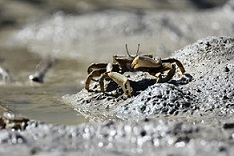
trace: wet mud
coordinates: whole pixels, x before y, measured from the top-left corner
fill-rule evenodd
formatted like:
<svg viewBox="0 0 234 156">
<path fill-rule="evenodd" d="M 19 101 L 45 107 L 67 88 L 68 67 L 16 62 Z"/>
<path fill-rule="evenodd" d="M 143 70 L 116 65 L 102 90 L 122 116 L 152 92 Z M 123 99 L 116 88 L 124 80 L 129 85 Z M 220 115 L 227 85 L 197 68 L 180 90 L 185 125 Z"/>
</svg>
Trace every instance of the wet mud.
<svg viewBox="0 0 234 156">
<path fill-rule="evenodd" d="M 180 84 L 176 78 L 167 83 L 157 84 L 152 84 L 145 90 L 141 91 L 136 95 L 125 100 L 119 92 L 119 101 L 115 97 L 97 92 L 88 92 L 84 90 L 74 95 L 67 95 L 62 98 L 69 103 L 79 111 L 99 122 L 93 122 L 76 126 L 68 126 L 50 125 L 31 121 L 25 131 L 19 132 L 2 131 L 1 136 L 2 148 L 10 149 L 12 146 L 19 147 L 22 153 L 35 154 L 65 154 L 72 155 L 76 154 L 105 155 L 155 155 L 156 152 L 160 155 L 205 155 L 209 154 L 218 155 L 232 155 L 234 151 L 233 146 L 233 96 L 231 96 L 233 89 L 233 74 L 228 72 L 233 70 L 233 56 L 234 39 L 227 37 L 207 37 L 196 42 L 172 54 L 172 56 L 183 61 L 187 73 L 191 74 L 193 79 Z M 111 120 L 112 121 L 104 121 L 100 122 L 100 120 Z M 193 68 L 196 63 L 197 68 Z"/>
<path fill-rule="evenodd" d="M 61 5 L 56 4 L 51 11 L 46 7 L 53 4 L 48 1 L 25 1 L 17 7 L 33 6 L 31 10 L 25 10 L 25 14 L 16 15 L 17 9 L 10 9 L 17 0 L 5 4 L 2 0 L 0 10 L 1 44 L 0 67 L 1 71 L 0 76 L 0 104 L 8 108 L 1 107 L 0 112 L 12 110 L 16 113 L 27 115 L 30 119 L 23 120 L 14 118 L 0 120 L 4 125 L 0 131 L 0 155 L 114 155 L 185 155 L 202 155 L 233 155 L 234 124 L 233 120 L 234 98 L 233 74 L 234 70 L 233 7 L 233 1 L 219 1 L 223 6 L 213 7 L 218 5 L 205 0 L 197 1 L 189 1 L 182 5 L 199 7 L 189 12 L 177 8 L 173 11 L 155 10 L 150 0 L 140 10 L 138 4 L 127 3 L 128 9 L 113 8 L 105 5 L 99 10 L 98 5 L 105 1 L 99 1 L 95 5 L 90 1 L 84 2 L 80 5 L 72 5 L 74 10 L 67 11 L 68 3 Z M 112 81 L 105 82 L 107 92 L 101 93 L 98 82 L 92 82 L 90 92 L 83 88 L 88 64 L 96 62 L 110 62 L 112 55 L 121 54 L 126 54 L 124 46 L 128 42 L 131 54 L 135 54 L 136 44 L 141 43 L 140 52 L 154 54 L 155 56 L 176 58 L 182 62 L 187 72 L 182 76 L 177 74 L 168 82 L 155 84 L 154 76 L 144 72 L 124 73 L 130 80 L 134 91 L 133 96 L 129 98 L 124 95 L 122 89 Z M 57 61 L 49 70 L 39 70 L 39 77 L 44 79 L 42 84 L 32 84 L 27 77 L 38 72 L 36 66 L 44 56 L 50 56 Z M 9 122 L 24 122 L 23 129 L 14 129 L 4 123 Z M 57 118 L 55 123 L 60 120 L 60 124 L 48 124 L 48 113 L 52 119 Z M 80 124 L 77 114 L 87 119 Z M 14 28 L 14 23 L 21 24 L 18 28 Z M 43 14 L 35 15 L 39 13 L 40 9 L 44 9 Z M 7 10 L 15 10 L 8 14 Z M 41 111 L 38 116 L 34 115 Z M 29 16 L 33 18 L 25 18 Z"/>
</svg>

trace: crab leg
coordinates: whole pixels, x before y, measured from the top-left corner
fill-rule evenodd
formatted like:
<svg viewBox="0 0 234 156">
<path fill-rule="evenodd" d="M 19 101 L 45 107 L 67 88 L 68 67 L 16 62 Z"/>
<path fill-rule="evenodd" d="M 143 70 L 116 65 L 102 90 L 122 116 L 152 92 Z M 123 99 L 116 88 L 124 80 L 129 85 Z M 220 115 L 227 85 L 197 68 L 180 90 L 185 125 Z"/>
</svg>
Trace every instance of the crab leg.
<svg viewBox="0 0 234 156">
<path fill-rule="evenodd" d="M 100 70 L 95 70 L 90 73 L 89 74 L 87 77 L 85 84 L 85 89 L 88 90 L 89 90 L 89 86 L 91 82 L 91 81 L 93 78 L 94 77 L 98 77 L 102 75 L 102 73 L 105 73 L 106 71 L 106 69 L 98 69 Z"/>
<path fill-rule="evenodd" d="M 163 58 L 162 63 L 176 63 L 180 70 L 183 75 L 185 73 L 185 69 L 181 62 L 179 60 L 172 58 L 168 58 L 170 59 L 164 59 Z"/>
<path fill-rule="evenodd" d="M 156 83 L 162 83 L 167 82 L 172 79 L 175 74 L 176 70 L 176 67 L 173 63 L 170 68 L 171 68 L 167 74 L 165 78 L 162 78 L 162 77 L 161 73 L 156 74 L 155 76 L 157 79 L 156 78 Z"/>
<path fill-rule="evenodd" d="M 99 82 L 100 88 L 102 92 L 105 92 L 104 85 L 104 79 L 108 78 L 109 77 L 107 73 L 103 73 L 100 77 Z"/>
<path fill-rule="evenodd" d="M 95 70 L 93 69 L 105 69 L 107 65 L 107 63 L 92 63 L 88 68 L 87 70 L 88 74 L 92 72 L 93 71 Z"/>
</svg>

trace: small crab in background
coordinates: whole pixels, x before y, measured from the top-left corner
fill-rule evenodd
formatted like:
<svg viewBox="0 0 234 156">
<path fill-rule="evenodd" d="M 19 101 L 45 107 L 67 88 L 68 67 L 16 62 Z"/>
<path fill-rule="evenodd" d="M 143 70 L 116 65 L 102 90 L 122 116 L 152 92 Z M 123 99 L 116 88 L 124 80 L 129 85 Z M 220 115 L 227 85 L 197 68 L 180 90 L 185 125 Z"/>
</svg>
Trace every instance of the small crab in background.
<svg viewBox="0 0 234 156">
<path fill-rule="evenodd" d="M 90 90 L 89 88 L 91 81 L 95 77 L 99 77 L 99 82 L 100 88 L 102 92 L 105 92 L 104 86 L 104 82 L 105 78 L 106 80 L 110 79 L 117 83 L 121 87 L 123 91 L 126 96 L 131 97 L 133 91 L 129 81 L 127 77 L 122 74 L 125 72 L 131 72 L 140 71 L 147 72 L 152 75 L 155 76 L 156 83 L 160 83 L 167 82 L 172 79 L 176 72 L 176 65 L 177 65 L 183 75 L 185 72 L 185 70 L 182 64 L 179 60 L 172 58 L 165 59 L 157 58 L 156 58 L 149 54 L 139 55 L 139 52 L 140 44 L 138 44 L 138 48 L 136 52 L 135 56 L 130 55 L 126 43 L 126 49 L 127 55 L 122 56 L 116 55 L 113 56 L 113 60 L 112 63 L 92 63 L 88 68 L 88 75 L 85 84 L 85 89 L 89 91 Z"/>
</svg>

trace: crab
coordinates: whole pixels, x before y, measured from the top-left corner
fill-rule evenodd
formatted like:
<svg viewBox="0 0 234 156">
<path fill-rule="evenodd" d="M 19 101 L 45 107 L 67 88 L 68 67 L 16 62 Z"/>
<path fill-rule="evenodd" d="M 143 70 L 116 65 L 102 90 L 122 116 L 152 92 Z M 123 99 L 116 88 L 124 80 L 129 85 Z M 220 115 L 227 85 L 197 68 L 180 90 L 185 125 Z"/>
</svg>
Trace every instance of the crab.
<svg viewBox="0 0 234 156">
<path fill-rule="evenodd" d="M 92 80 L 96 81 L 92 78 L 96 77 L 100 77 L 99 82 L 101 91 L 104 92 L 104 79 L 105 79 L 109 78 L 113 80 L 118 84 L 120 85 L 126 95 L 131 96 L 132 91 L 129 80 L 123 75 L 121 75 L 125 72 L 129 71 L 133 71 L 132 67 L 131 69 L 131 64 L 135 57 L 138 56 L 139 50 L 140 45 L 138 45 L 138 48 L 135 56 L 130 55 L 128 51 L 127 44 L 126 46 L 127 56 L 123 56 L 115 55 L 113 57 L 113 62 L 111 63 L 93 63 L 89 66 L 87 71 L 88 73 L 88 75 L 85 84 L 85 89 L 89 91 L 90 90 L 89 87 Z M 150 55 L 146 55 L 144 56 L 153 57 Z"/>
<path fill-rule="evenodd" d="M 104 85 L 104 80 L 110 79 L 117 83 L 121 87 L 123 91 L 126 96 L 131 97 L 133 92 L 132 88 L 130 84 L 130 80 L 125 76 L 122 74 L 125 72 L 131 72 L 140 71 L 147 72 L 152 75 L 155 76 L 155 81 L 156 83 L 160 83 L 167 82 L 172 79 L 176 72 L 176 64 L 181 71 L 181 75 L 185 73 L 185 69 L 180 61 L 176 59 L 172 58 L 165 59 L 157 58 L 156 58 L 149 54 L 139 55 L 139 52 L 140 44 L 138 44 L 138 48 L 136 52 L 135 56 L 130 55 L 126 43 L 126 50 L 127 54 L 126 56 L 122 56 L 114 55 L 113 58 L 113 62 L 111 63 L 95 63 L 91 64 L 88 68 L 88 75 L 85 84 L 85 89 L 89 91 L 90 91 L 89 87 L 92 80 L 96 81 L 98 81 L 93 78 L 96 77 L 100 77 L 99 82 L 100 88 L 102 92 L 105 92 Z"/>
</svg>

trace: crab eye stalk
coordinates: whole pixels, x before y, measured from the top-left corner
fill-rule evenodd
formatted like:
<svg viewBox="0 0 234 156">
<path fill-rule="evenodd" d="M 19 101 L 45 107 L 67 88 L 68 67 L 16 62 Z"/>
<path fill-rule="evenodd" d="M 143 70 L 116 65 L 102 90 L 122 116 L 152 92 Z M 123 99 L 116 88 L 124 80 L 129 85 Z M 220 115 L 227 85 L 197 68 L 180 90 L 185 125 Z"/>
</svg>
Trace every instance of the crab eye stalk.
<svg viewBox="0 0 234 156">
<path fill-rule="evenodd" d="M 126 50 L 128 56 L 131 57 L 131 55 L 129 53 L 128 49 L 127 44 L 125 44 Z"/>
<path fill-rule="evenodd" d="M 140 55 L 139 54 L 140 44 L 138 44 L 138 48 L 136 52 L 136 56 Z"/>
</svg>

